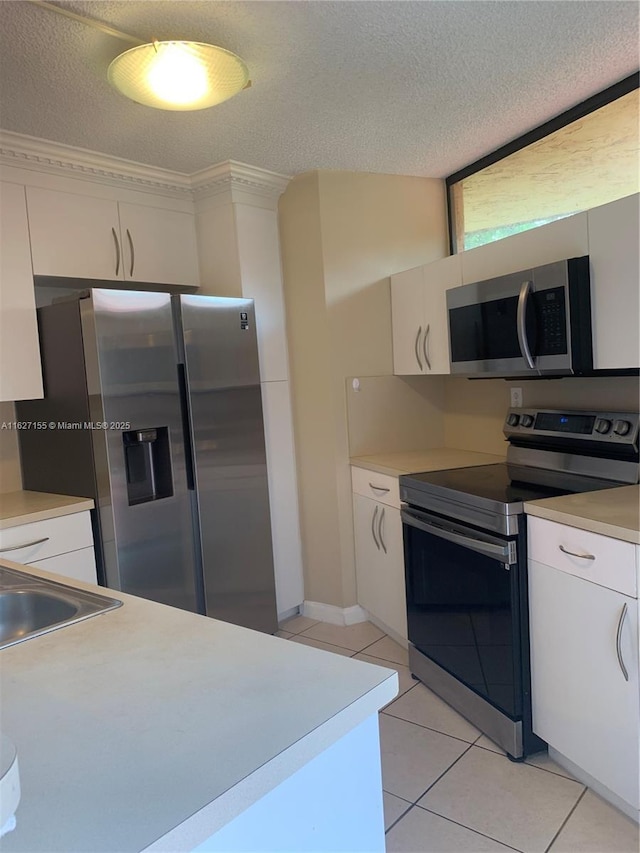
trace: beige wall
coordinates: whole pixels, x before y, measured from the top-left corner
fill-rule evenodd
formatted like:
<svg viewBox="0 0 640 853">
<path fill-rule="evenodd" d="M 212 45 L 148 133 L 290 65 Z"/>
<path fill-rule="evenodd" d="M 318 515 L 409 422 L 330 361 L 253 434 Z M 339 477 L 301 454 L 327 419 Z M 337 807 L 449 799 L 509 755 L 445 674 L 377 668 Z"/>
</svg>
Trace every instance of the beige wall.
<svg viewBox="0 0 640 853">
<path fill-rule="evenodd" d="M 444 186 L 441 180 L 360 173 L 316 172 L 294 178 L 280 200 L 281 239 L 300 495 L 306 599 L 344 607 L 356 603 L 353 533 L 345 381 L 348 376 L 378 376 L 392 373 L 389 274 L 443 257 L 447 250 Z"/>
<path fill-rule="evenodd" d="M 510 404 L 510 387 L 522 387 L 524 406 L 545 406 L 552 409 L 569 409 L 639 411 L 640 385 L 637 377 L 583 378 L 568 378 L 553 380 L 519 381 L 491 380 L 470 380 L 461 378 L 447 377 L 445 381 L 444 400 L 444 426 L 445 446 L 494 453 L 506 453 L 506 445 L 502 431 L 505 413 Z"/>
<path fill-rule="evenodd" d="M 14 430 L 6 428 L 0 428 L 0 493 L 5 493 L 22 489 L 21 472 L 18 445 L 17 434 Z M 1 402 L 0 407 L 0 426 L 15 421 L 15 405 L 11 402 Z"/>
</svg>

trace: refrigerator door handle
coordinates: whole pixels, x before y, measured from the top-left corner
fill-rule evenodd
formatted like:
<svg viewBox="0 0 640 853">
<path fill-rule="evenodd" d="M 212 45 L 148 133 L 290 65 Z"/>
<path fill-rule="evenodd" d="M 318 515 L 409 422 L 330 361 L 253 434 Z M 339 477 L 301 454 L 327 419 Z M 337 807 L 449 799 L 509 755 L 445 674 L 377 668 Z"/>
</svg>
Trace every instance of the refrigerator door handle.
<svg viewBox="0 0 640 853">
<path fill-rule="evenodd" d="M 177 367 L 178 371 L 178 379 L 183 428 L 187 487 L 191 492 L 195 490 L 194 460 L 192 442 L 192 429 L 187 392 L 186 369 L 184 363 L 178 363 Z"/>
</svg>

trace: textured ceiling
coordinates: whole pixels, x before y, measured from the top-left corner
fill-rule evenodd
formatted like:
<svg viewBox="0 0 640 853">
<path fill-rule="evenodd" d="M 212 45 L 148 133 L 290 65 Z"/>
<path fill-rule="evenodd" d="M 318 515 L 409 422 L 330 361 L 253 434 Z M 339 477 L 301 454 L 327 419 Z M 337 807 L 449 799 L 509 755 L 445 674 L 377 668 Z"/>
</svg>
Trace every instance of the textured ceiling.
<svg viewBox="0 0 640 853">
<path fill-rule="evenodd" d="M 639 62 L 638 3 L 601 0 L 424 0 L 420 2 L 326 2 L 319 0 L 208 2 L 137 0 L 57 3 L 146 40 L 191 39 L 216 43 L 241 55 L 249 66 L 253 87 L 218 107 L 191 113 L 160 111 L 134 104 L 111 89 L 105 78 L 109 61 L 130 44 L 22 0 L 0 0 L 0 127 L 9 130 L 188 173 L 230 158 L 290 175 L 317 168 L 380 172 L 443 177 L 637 70 Z"/>
</svg>

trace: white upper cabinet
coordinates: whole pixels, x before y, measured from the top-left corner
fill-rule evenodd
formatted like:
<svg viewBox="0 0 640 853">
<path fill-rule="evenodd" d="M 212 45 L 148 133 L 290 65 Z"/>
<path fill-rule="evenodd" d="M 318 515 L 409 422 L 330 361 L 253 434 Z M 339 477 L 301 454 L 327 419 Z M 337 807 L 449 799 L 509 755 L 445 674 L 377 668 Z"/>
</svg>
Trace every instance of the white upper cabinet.
<svg viewBox="0 0 640 853">
<path fill-rule="evenodd" d="M 38 334 L 29 242 L 29 235 L 24 186 L 3 182 L 0 186 L 0 401 L 43 398 L 43 391 Z"/>
<path fill-rule="evenodd" d="M 117 201 L 34 187 L 26 187 L 33 271 L 37 275 L 113 280 L 124 279 Z"/>
<path fill-rule="evenodd" d="M 26 187 L 34 274 L 65 277 L 197 286 L 199 277 L 194 216 L 190 213 L 35 187 Z"/>
<path fill-rule="evenodd" d="M 424 266 L 408 270 L 391 276 L 392 322 L 394 369 L 396 375 L 450 374 L 449 346 L 446 301 L 446 290 L 461 285 L 461 255 L 453 255 Z"/>
<path fill-rule="evenodd" d="M 422 266 L 391 275 L 392 326 L 394 374 L 399 375 L 420 374 L 424 372 L 424 357 L 421 352 L 423 331 L 424 297 L 424 278 Z"/>
<path fill-rule="evenodd" d="M 462 283 L 466 284 L 491 278 L 570 258 L 583 256 L 589 254 L 589 242 L 586 213 L 581 213 L 461 253 L 462 265 Z"/>
<path fill-rule="evenodd" d="M 636 194 L 588 211 L 589 246 L 592 286 L 592 311 L 594 338 L 594 367 L 598 369 L 615 369 L 640 367 L 640 263 L 639 237 L 640 231 L 639 198 Z"/>
<path fill-rule="evenodd" d="M 424 371 L 436 374 L 450 374 L 450 357 L 446 295 L 447 290 L 461 285 L 461 256 L 453 255 L 441 259 L 424 267 L 425 287 L 425 338 L 424 351 L 427 369 Z"/>
<path fill-rule="evenodd" d="M 124 278 L 128 281 L 156 282 L 169 284 L 197 286 L 199 282 L 195 221 L 193 214 L 142 205 L 118 202 L 122 243 Z"/>
</svg>

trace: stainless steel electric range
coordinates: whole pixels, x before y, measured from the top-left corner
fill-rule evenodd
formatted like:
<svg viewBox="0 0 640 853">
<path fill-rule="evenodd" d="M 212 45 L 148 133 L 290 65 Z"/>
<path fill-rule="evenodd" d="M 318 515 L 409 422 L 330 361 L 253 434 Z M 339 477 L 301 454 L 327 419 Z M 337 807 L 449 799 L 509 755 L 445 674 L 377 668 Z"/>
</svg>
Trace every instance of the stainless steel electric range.
<svg viewBox="0 0 640 853">
<path fill-rule="evenodd" d="M 409 660 L 412 673 L 502 747 L 511 758 L 519 759 L 546 746 L 532 731 L 530 681 L 525 502 L 565 494 L 639 483 L 638 431 L 640 417 L 635 413 L 510 409 L 503 430 L 509 444 L 506 463 L 400 476 L 408 620 Z"/>
</svg>

